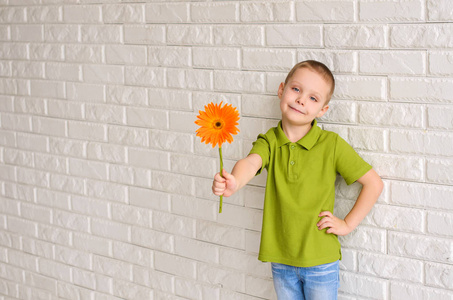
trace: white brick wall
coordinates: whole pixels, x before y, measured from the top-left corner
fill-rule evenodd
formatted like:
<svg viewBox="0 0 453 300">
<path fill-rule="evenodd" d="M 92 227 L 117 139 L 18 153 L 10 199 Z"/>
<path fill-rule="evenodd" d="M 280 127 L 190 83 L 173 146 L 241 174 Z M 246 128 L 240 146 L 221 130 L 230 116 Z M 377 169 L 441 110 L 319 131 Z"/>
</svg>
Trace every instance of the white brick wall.
<svg viewBox="0 0 453 300">
<path fill-rule="evenodd" d="M 225 200 L 223 214 L 218 214 L 218 199 L 210 193 L 211 178 L 218 169 L 218 153 L 195 138 L 195 117 L 207 102 L 229 101 L 241 111 L 240 134 L 224 149 L 225 165 L 230 170 L 236 160 L 247 154 L 256 135 L 277 124 L 279 117 L 277 87 L 293 64 L 303 59 L 318 59 L 334 70 L 338 85 L 329 111 L 320 121 L 323 127 L 343 135 L 377 170 L 385 182 L 385 190 L 373 210 L 354 233 L 340 239 L 343 245 L 340 299 L 453 299 L 453 2 L 449 0 L 364 0 L 224 1 L 0 0 L 0 299 L 248 299 L 275 299 L 269 264 L 257 261 L 264 192 L 264 175 L 256 178 L 238 194 Z M 336 213 L 343 217 L 352 206 L 360 188 L 338 181 Z"/>
</svg>

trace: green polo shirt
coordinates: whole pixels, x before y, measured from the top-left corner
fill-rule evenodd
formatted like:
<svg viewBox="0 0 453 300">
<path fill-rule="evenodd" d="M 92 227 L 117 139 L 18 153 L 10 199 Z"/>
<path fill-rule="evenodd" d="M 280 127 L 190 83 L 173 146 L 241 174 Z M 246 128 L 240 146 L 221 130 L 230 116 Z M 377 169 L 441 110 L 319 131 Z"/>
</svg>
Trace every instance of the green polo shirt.
<svg viewBox="0 0 453 300">
<path fill-rule="evenodd" d="M 333 211 L 335 198 L 335 182 L 338 173 L 344 178 L 347 184 L 353 183 L 371 169 L 372 167 L 361 158 L 350 145 L 335 133 L 320 129 L 315 119 L 312 128 L 302 139 L 295 143 L 290 142 L 284 133 L 280 122 L 278 127 L 272 128 L 265 134 L 260 134 L 254 143 L 250 153 L 255 153 L 261 156 L 263 164 L 257 174 L 261 173 L 262 169 L 266 168 L 268 172 L 265 195 L 264 211 L 259 258 L 262 261 L 266 261 L 301 267 L 308 267 L 333 262 L 341 258 L 341 251 L 340 244 L 336 235 L 326 233 L 326 229 L 319 231 L 316 225 L 320 219 L 318 216 L 321 211 Z"/>
</svg>

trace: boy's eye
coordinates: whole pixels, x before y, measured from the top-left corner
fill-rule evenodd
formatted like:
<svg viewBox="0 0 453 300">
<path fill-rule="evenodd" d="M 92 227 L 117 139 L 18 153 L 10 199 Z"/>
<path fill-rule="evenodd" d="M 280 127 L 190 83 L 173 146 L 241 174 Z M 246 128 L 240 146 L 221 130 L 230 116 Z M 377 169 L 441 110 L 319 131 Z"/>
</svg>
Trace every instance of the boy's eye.
<svg viewBox="0 0 453 300">
<path fill-rule="evenodd" d="M 296 92 L 300 92 L 300 89 L 298 88 L 294 88 L 292 89 Z"/>
<path fill-rule="evenodd" d="M 317 102 L 317 99 L 314 97 L 310 97 L 311 100 Z"/>
</svg>

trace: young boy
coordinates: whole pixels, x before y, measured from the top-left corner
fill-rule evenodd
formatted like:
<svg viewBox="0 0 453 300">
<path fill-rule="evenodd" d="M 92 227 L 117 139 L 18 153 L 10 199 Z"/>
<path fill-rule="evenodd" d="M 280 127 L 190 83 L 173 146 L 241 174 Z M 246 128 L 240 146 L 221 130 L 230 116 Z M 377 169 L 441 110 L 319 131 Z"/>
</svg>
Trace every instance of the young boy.
<svg viewBox="0 0 453 300">
<path fill-rule="evenodd" d="M 272 262 L 273 280 L 278 299 L 320 299 L 324 300 L 337 299 L 339 283 L 339 262 L 341 251 L 337 236 L 346 235 L 355 229 L 372 208 L 383 188 L 383 184 L 377 173 L 341 138 L 333 132 L 325 131 L 318 127 L 316 119 L 327 113 L 329 101 L 333 93 L 335 84 L 333 75 L 325 65 L 316 61 L 307 61 L 296 64 L 278 90 L 282 117 L 278 126 L 269 130 L 266 134 L 260 134 L 247 157 L 238 161 L 230 174 L 224 170 L 222 179 L 219 173 L 215 175 L 212 190 L 215 195 L 231 196 L 245 185 L 265 167 L 268 171 L 265 195 L 264 211 L 259 258 L 262 262 Z M 335 181 L 338 172 L 346 180 L 347 185 L 357 181 L 362 184 L 362 189 L 354 206 L 344 220 L 333 216 L 335 196 Z"/>
</svg>

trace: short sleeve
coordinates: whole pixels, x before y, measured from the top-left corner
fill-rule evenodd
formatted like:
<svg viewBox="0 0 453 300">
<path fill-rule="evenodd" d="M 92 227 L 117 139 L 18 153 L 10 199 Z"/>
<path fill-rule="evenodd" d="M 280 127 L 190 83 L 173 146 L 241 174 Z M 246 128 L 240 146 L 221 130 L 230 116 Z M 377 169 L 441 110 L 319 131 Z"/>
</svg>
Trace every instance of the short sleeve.
<svg viewBox="0 0 453 300">
<path fill-rule="evenodd" d="M 354 149 L 344 140 L 339 136 L 337 138 L 335 148 L 335 158 L 336 170 L 345 180 L 348 185 L 352 184 L 360 178 L 370 170 L 372 169 L 372 166 L 362 159 Z"/>
<path fill-rule="evenodd" d="M 266 135 L 262 134 L 260 134 L 255 142 L 253 142 L 253 146 L 249 154 L 259 154 L 262 160 L 262 167 L 257 171 L 256 175 L 262 174 L 261 173 L 263 169 L 268 167 L 270 159 L 270 144 L 268 139 Z"/>
</svg>

